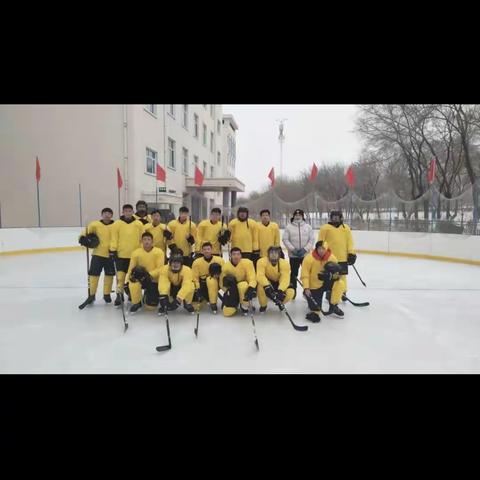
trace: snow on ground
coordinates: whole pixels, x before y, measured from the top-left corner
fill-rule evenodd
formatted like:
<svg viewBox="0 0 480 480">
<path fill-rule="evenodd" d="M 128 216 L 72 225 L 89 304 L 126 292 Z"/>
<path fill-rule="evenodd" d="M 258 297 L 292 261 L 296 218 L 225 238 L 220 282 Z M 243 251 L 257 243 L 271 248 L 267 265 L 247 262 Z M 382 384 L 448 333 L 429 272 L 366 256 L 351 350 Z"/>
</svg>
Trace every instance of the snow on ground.
<svg viewBox="0 0 480 480">
<path fill-rule="evenodd" d="M 165 320 L 152 312 L 140 312 L 128 319 L 130 327 L 124 335 L 121 311 L 103 303 L 100 283 L 96 304 L 80 312 L 77 307 L 86 297 L 86 261 L 84 252 L 58 253 L 0 257 L 0 373 L 307 373 L 480 373 L 480 267 L 386 256 L 360 255 L 356 265 L 368 288 L 363 287 L 352 270 L 349 276 L 349 297 L 355 301 L 371 301 L 370 307 L 357 308 L 349 304 L 342 305 L 345 319 L 323 318 L 320 324 L 312 324 L 305 320 L 306 303 L 300 296 L 287 306 L 296 323 L 309 325 L 309 332 L 295 332 L 286 317 L 271 305 L 265 315 L 255 315 L 260 351 L 255 350 L 251 317 L 225 318 L 221 315 L 201 314 L 198 340 L 194 337 L 195 318 L 181 309 L 169 315 L 173 348 L 168 352 L 156 353 L 155 346 L 167 343 Z"/>
</svg>

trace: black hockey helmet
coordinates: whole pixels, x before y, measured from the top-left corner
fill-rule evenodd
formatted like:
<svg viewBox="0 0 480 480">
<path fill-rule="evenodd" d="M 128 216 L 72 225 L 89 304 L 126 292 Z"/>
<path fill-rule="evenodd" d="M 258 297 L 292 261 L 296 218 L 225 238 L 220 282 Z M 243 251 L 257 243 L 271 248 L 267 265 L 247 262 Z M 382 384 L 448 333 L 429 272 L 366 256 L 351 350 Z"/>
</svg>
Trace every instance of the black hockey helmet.
<svg viewBox="0 0 480 480">
<path fill-rule="evenodd" d="M 177 253 L 174 254 L 169 257 L 169 263 L 170 267 L 173 272 L 178 272 L 182 269 L 183 265 L 183 256 L 182 256 Z"/>
<path fill-rule="evenodd" d="M 332 210 L 330 213 L 329 218 L 332 219 L 332 217 L 337 216 L 339 217 L 340 221 L 343 221 L 343 215 L 341 211 L 339 210 Z"/>
<path fill-rule="evenodd" d="M 329 261 L 331 262 L 327 262 L 324 266 L 324 270 L 329 273 L 336 274 L 336 273 L 340 273 L 341 269 L 341 266 L 337 263 L 333 262 Z"/>
<path fill-rule="evenodd" d="M 237 211 L 237 217 L 239 217 L 239 214 L 242 213 L 246 213 L 247 215 L 246 219 L 247 218 L 248 220 L 249 215 L 249 211 L 247 207 L 239 207 Z"/>
<path fill-rule="evenodd" d="M 270 246 L 267 251 L 267 255 L 270 262 L 274 265 L 276 265 L 281 257 L 281 248 L 277 246 Z"/>
</svg>

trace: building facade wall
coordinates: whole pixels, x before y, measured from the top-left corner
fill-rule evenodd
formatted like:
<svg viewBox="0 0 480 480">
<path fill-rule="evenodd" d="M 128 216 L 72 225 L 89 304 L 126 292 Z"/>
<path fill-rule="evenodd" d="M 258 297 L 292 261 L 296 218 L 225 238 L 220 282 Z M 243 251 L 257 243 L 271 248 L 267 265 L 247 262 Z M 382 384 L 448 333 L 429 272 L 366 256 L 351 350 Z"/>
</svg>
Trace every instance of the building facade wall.
<svg viewBox="0 0 480 480">
<path fill-rule="evenodd" d="M 205 178 L 234 176 L 234 170 L 227 165 L 226 132 L 221 105 L 188 105 L 188 128 L 183 127 L 183 105 L 174 105 L 175 119 L 169 113 L 170 105 L 157 104 L 154 116 L 147 111 L 146 105 L 0 105 L 0 214 L 3 227 L 37 227 L 37 200 L 35 176 L 35 157 L 39 158 L 43 175 L 40 182 L 41 218 L 42 226 L 75 226 L 80 224 L 79 183 L 81 187 L 82 207 L 82 224 L 98 217 L 100 209 L 109 205 L 118 217 L 118 194 L 115 169 L 120 168 L 124 183 L 120 193 L 120 203 L 135 203 L 140 199 L 171 209 L 176 216 L 182 203 L 189 206 L 201 204 L 201 217 L 214 205 L 222 205 L 223 193 L 200 193 L 193 189 L 186 191 L 185 178 L 194 175 L 194 157 L 198 156 L 198 166 L 203 172 L 206 161 Z M 166 182 L 157 182 L 155 174 L 146 174 L 146 148 L 156 151 L 158 163 L 166 170 Z M 176 168 L 169 167 L 168 138 L 175 140 Z M 183 169 L 182 148 L 188 149 L 188 172 Z M 194 113 L 199 117 L 199 138 L 194 136 Z M 207 128 L 207 145 L 203 145 L 203 123 Z M 155 192 L 157 187 L 166 187 L 166 192 Z M 213 152 L 211 146 L 211 132 L 214 140 Z M 218 151 L 221 161 L 218 165 Z"/>
</svg>

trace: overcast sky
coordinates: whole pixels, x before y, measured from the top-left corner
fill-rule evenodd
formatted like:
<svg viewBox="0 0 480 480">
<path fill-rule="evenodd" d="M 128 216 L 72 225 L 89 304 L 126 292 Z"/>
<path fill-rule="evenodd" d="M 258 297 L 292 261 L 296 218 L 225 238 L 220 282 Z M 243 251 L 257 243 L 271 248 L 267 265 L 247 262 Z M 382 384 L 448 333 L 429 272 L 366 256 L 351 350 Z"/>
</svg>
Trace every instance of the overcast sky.
<svg viewBox="0 0 480 480">
<path fill-rule="evenodd" d="M 223 113 L 234 115 L 239 127 L 237 134 L 237 159 L 236 176 L 246 184 L 246 193 L 269 185 L 268 174 L 273 165 L 277 177 L 280 172 L 280 149 L 278 139 L 279 131 L 277 119 L 286 118 L 284 132 L 286 138 L 284 145 L 284 172 L 287 176 L 294 177 L 304 169 L 310 169 L 314 161 L 319 166 L 324 163 L 340 162 L 346 166 L 357 159 L 360 149 L 360 143 L 357 135 L 353 133 L 356 110 L 355 105 L 223 105 Z"/>
</svg>

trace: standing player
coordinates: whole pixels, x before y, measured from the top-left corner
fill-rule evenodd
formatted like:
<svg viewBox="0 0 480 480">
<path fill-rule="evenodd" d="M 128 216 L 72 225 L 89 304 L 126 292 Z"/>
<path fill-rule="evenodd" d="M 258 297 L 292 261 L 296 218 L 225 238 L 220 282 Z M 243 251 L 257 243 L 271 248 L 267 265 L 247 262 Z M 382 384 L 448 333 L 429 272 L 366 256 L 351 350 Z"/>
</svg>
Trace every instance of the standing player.
<svg viewBox="0 0 480 480">
<path fill-rule="evenodd" d="M 161 222 L 161 215 L 159 210 L 154 210 L 151 214 L 152 221 L 144 226 L 144 231 L 152 234 L 153 238 L 153 247 L 160 248 L 163 252 L 166 256 L 166 244 L 167 238 L 172 236 L 171 232 L 165 233 L 167 228 L 165 224 Z"/>
<path fill-rule="evenodd" d="M 342 301 L 346 301 L 347 280 L 348 270 L 348 265 L 353 265 L 357 257 L 355 253 L 354 245 L 351 231 L 348 225 L 343 223 L 343 216 L 341 211 L 330 211 L 330 222 L 322 226 L 319 231 L 318 240 L 327 242 L 330 249 L 337 259 L 341 267 L 341 277 L 345 289 L 342 293 Z M 331 294 L 327 292 L 327 300 Z"/>
<path fill-rule="evenodd" d="M 138 248 L 132 253 L 126 281 L 129 285 L 129 289 L 131 297 L 131 302 L 130 313 L 136 313 L 142 306 L 142 289 L 145 289 L 145 303 L 147 309 L 152 310 L 157 307 L 159 299 L 158 286 L 158 279 L 160 270 L 164 265 L 165 256 L 162 250 L 153 246 L 153 235 L 147 231 L 142 234 L 142 247 Z"/>
<path fill-rule="evenodd" d="M 218 310 L 217 303 L 219 284 L 219 278 L 224 262 L 221 257 L 213 255 L 212 245 L 209 241 L 202 244 L 202 256 L 198 258 L 193 262 L 192 269 L 193 278 L 196 290 L 195 291 L 194 301 L 200 302 L 203 300 L 207 300 L 213 313 L 216 314 Z"/>
<path fill-rule="evenodd" d="M 225 232 L 226 239 L 231 241 L 232 249 L 235 248 L 240 249 L 242 257 L 251 260 L 254 262 L 259 258 L 258 226 L 256 221 L 248 218 L 249 212 L 246 207 L 239 207 L 237 211 L 237 218 L 231 220 L 228 226 L 228 231 Z"/>
<path fill-rule="evenodd" d="M 191 268 L 192 262 L 192 256 L 193 246 L 196 240 L 196 225 L 189 218 L 189 209 L 183 206 L 179 210 L 179 218 L 175 220 L 170 221 L 167 226 L 167 230 L 172 233 L 172 238 L 167 243 L 173 254 L 179 249 L 182 250 L 183 260 L 183 265 Z"/>
<path fill-rule="evenodd" d="M 122 207 L 122 215 L 119 220 L 115 221 L 112 229 L 110 243 L 110 257 L 114 259 L 117 272 L 117 294 L 114 306 L 120 306 L 124 300 L 124 288 L 125 278 L 128 271 L 131 256 L 132 252 L 141 246 L 141 238 L 143 231 L 143 224 L 133 217 L 133 205 L 127 204 Z"/>
<path fill-rule="evenodd" d="M 136 213 L 134 214 L 134 218 L 139 221 L 144 225 L 145 225 L 152 222 L 152 219 L 150 215 L 148 215 L 148 206 L 146 202 L 142 200 L 139 200 L 136 205 Z"/>
<path fill-rule="evenodd" d="M 293 299 L 295 293 L 293 289 L 289 288 L 290 278 L 290 267 L 287 260 L 280 258 L 281 247 L 272 246 L 268 249 L 267 256 L 261 258 L 257 263 L 257 273 L 256 277 L 258 282 L 257 293 L 260 306 L 260 313 L 264 313 L 267 308 L 268 299 L 272 300 L 281 310 L 287 302 Z"/>
<path fill-rule="evenodd" d="M 318 241 L 315 246 L 315 249 L 304 258 L 302 265 L 301 279 L 304 289 L 304 294 L 311 312 L 305 317 L 314 323 L 320 322 L 319 312 L 321 312 L 321 308 L 324 292 L 331 291 L 330 307 L 327 315 L 333 314 L 340 318 L 344 318 L 344 313 L 338 306 L 344 287 L 339 275 L 340 267 L 336 258 L 328 248 L 328 245 L 322 241 Z"/>
<path fill-rule="evenodd" d="M 312 227 L 305 222 L 305 218 L 303 210 L 297 208 L 294 212 L 289 224 L 286 226 L 282 239 L 285 246 L 287 248 L 291 270 L 290 287 L 294 289 L 296 298 L 297 281 L 299 269 L 306 254 L 313 249 L 314 243 L 314 233 Z"/>
<path fill-rule="evenodd" d="M 220 219 L 221 217 L 221 210 L 218 208 L 213 208 L 210 215 L 210 219 L 201 221 L 197 226 L 196 249 L 195 248 L 197 257 L 201 256 L 201 250 L 204 243 L 207 242 L 211 243 L 213 255 L 221 256 L 221 247 L 219 239 L 219 236 L 222 226 Z"/>
<path fill-rule="evenodd" d="M 254 269 L 253 262 L 246 258 L 242 258 L 242 251 L 237 247 L 232 247 L 230 254 L 230 260 L 223 265 L 220 281 L 220 285 L 224 293 L 222 305 L 224 316 L 228 317 L 232 316 L 236 313 L 239 306 L 244 315 L 248 314 L 249 303 L 256 295 L 257 282 Z"/>
<path fill-rule="evenodd" d="M 93 248 L 92 256 L 89 268 L 89 295 L 86 301 L 80 307 L 82 310 L 85 306 L 94 303 L 101 272 L 104 271 L 103 299 L 107 304 L 112 302 L 110 294 L 112 287 L 115 271 L 113 263 L 109 256 L 110 236 L 114 222 L 112 219 L 113 215 L 113 210 L 107 207 L 101 211 L 101 220 L 91 222 L 82 233 L 79 239 L 79 243 L 88 248 Z"/>
<path fill-rule="evenodd" d="M 267 257 L 268 249 L 272 246 L 276 247 L 280 247 L 280 233 L 279 228 L 277 223 L 270 221 L 270 211 L 267 209 L 265 209 L 260 212 L 261 221 L 257 222 L 258 234 L 258 241 L 260 253 L 260 258 Z M 280 253 L 282 253 L 280 248 Z"/>
<path fill-rule="evenodd" d="M 183 265 L 183 256 L 174 254 L 169 258 L 169 263 L 160 269 L 158 286 L 160 307 L 157 314 L 162 315 L 168 310 L 175 310 L 183 303 L 184 308 L 190 313 L 194 313 L 194 309 L 192 305 L 192 301 L 194 293 L 194 285 L 192 275 L 192 271 L 190 267 Z"/>
</svg>

